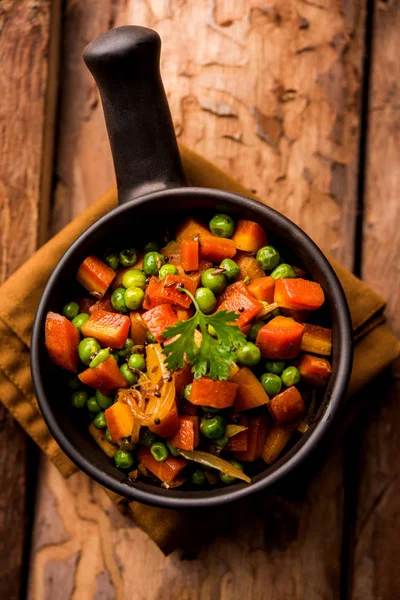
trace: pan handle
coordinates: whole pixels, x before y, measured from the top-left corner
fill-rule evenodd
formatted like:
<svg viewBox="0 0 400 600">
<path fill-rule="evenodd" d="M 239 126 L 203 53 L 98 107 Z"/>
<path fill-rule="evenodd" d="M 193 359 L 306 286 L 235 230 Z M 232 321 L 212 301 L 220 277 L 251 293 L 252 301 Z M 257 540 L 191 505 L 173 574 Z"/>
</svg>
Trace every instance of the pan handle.
<svg viewBox="0 0 400 600">
<path fill-rule="evenodd" d="M 160 73 L 160 57 L 161 41 L 159 35 L 153 30 L 137 26 L 124 26 L 110 30 L 88 44 L 84 51 L 83 57 L 99 88 L 113 157 L 118 189 L 119 203 L 123 204 L 147 193 L 165 189 L 186 186 L 187 182 L 183 170 L 170 112 Z"/>
</svg>

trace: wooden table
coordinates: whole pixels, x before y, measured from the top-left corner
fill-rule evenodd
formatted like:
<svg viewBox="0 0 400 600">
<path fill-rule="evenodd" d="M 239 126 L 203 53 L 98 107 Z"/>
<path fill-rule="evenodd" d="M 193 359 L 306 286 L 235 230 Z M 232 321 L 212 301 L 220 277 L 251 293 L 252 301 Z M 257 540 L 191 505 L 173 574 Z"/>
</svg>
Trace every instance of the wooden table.
<svg viewBox="0 0 400 600">
<path fill-rule="evenodd" d="M 388 299 L 388 317 L 394 330 L 400 333 L 399 204 L 400 175 L 399 0 L 110 0 L 79 2 L 72 0 L 9 0 L 0 6 L 1 101 L 0 106 L 0 276 L 3 280 L 39 246 L 113 183 L 113 169 L 97 90 L 80 57 L 85 44 L 110 27 L 134 22 L 156 28 L 163 39 L 162 70 L 177 133 L 182 142 L 215 162 L 305 229 L 321 247 L 346 265 Z M 98 485 L 80 473 L 65 481 L 47 459 L 41 458 L 37 476 L 31 442 L 0 407 L 0 468 L 0 594 L 2 598 L 67 599 L 201 599 L 216 598 L 395 599 L 400 589 L 398 564 L 400 492 L 398 449 L 400 440 L 399 363 L 364 393 L 365 408 L 301 498 L 264 505 L 255 502 L 254 509 L 194 556 L 185 557 L 178 551 L 167 557 L 127 518 L 121 516 Z"/>
</svg>

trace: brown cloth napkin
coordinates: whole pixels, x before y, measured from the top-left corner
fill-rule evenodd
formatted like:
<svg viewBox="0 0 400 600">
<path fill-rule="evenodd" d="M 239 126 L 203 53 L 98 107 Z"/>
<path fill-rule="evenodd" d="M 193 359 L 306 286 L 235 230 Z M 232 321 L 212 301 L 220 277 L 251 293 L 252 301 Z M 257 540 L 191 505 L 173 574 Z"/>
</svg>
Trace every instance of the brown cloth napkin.
<svg viewBox="0 0 400 600">
<path fill-rule="evenodd" d="M 48 279 L 60 258 L 75 239 L 96 220 L 117 205 L 117 194 L 115 188 L 101 197 L 45 245 L 1 286 L 0 297 L 0 399 L 27 432 L 66 477 L 78 469 L 61 450 L 49 432 L 39 411 L 31 382 L 29 362 L 29 349 L 32 324 L 41 294 Z M 349 303 L 356 342 L 353 372 L 348 394 L 348 399 L 371 381 L 394 360 L 400 351 L 399 343 L 384 323 L 383 310 L 385 306 L 384 300 L 362 282 L 333 260 L 330 261 L 341 281 Z M 179 544 L 179 532 L 194 524 L 188 514 L 177 511 L 150 507 L 134 502 L 127 503 L 125 499 L 109 492 L 115 502 L 129 510 L 138 524 L 149 534 L 164 552 L 168 553 Z M 182 159 L 185 171 L 192 185 L 223 189 L 253 197 L 249 191 L 206 160 L 181 146 Z"/>
</svg>

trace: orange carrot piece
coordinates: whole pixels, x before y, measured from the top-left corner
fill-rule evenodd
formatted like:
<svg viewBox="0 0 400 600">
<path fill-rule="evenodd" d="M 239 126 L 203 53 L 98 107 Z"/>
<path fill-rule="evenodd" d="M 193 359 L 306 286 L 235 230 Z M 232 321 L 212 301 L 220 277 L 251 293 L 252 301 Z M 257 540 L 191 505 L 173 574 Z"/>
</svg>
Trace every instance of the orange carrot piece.
<svg viewBox="0 0 400 600">
<path fill-rule="evenodd" d="M 158 290 L 158 294 L 157 298 L 160 302 L 188 309 L 192 302 L 191 298 L 185 293 L 180 291 L 177 286 L 182 286 L 194 295 L 196 288 L 196 283 L 190 278 L 186 276 L 170 274 L 167 274 L 165 278 L 162 281 Z"/>
<path fill-rule="evenodd" d="M 238 250 L 255 253 L 262 247 L 267 245 L 268 243 L 267 237 L 263 228 L 258 223 L 246 220 L 237 220 L 235 232 L 232 238 L 236 244 Z"/>
<path fill-rule="evenodd" d="M 230 380 L 238 385 L 238 389 L 236 395 L 234 403 L 234 409 L 238 412 L 259 407 L 268 403 L 269 398 L 260 382 L 253 372 L 248 367 L 242 367 Z"/>
<path fill-rule="evenodd" d="M 185 271 L 194 271 L 198 269 L 199 263 L 199 246 L 198 241 L 194 240 L 188 240 L 186 239 L 182 241 L 181 250 L 181 256 L 182 266 Z"/>
<path fill-rule="evenodd" d="M 82 383 L 100 391 L 103 394 L 107 395 L 119 388 L 127 387 L 127 382 L 119 370 L 118 365 L 113 356 L 111 356 L 106 360 L 93 368 L 89 368 L 82 372 L 78 376 Z"/>
<path fill-rule="evenodd" d="M 130 320 L 131 324 L 130 333 L 131 337 L 135 344 L 143 345 L 146 340 L 146 335 L 148 330 L 146 325 L 142 317 L 142 311 L 130 311 Z"/>
<path fill-rule="evenodd" d="M 304 323 L 306 322 L 310 315 L 310 311 L 304 310 L 297 310 L 282 308 L 282 313 L 286 316 L 291 318 L 300 323 Z"/>
<path fill-rule="evenodd" d="M 76 373 L 78 368 L 78 347 L 80 340 L 79 330 L 65 317 L 53 312 L 48 312 L 46 317 L 45 328 L 45 344 L 49 355 L 52 361 L 58 366 L 71 372 Z"/>
<path fill-rule="evenodd" d="M 164 461 L 159 462 L 153 457 L 149 448 L 143 445 L 139 447 L 138 455 L 138 459 L 141 464 L 160 480 L 165 483 L 171 483 L 187 465 L 187 461 L 182 458 L 170 456 Z"/>
<path fill-rule="evenodd" d="M 212 267 L 213 265 L 210 261 L 200 260 L 199 263 L 197 270 L 186 273 L 186 276 L 194 281 L 196 285 L 196 287 L 200 284 L 201 278 L 204 271 Z"/>
<path fill-rule="evenodd" d="M 235 261 L 239 267 L 240 271 L 239 275 L 237 279 L 239 280 L 243 280 L 249 277 L 251 280 L 265 276 L 263 269 L 259 265 L 255 257 L 250 255 L 246 253 L 238 252 L 235 257 Z"/>
<path fill-rule="evenodd" d="M 89 314 L 90 314 L 97 310 L 101 310 L 109 312 L 114 313 L 116 312 L 111 302 L 111 296 L 110 294 L 106 294 L 103 298 L 94 303 L 89 309 Z"/>
<path fill-rule="evenodd" d="M 149 425 L 149 429 L 155 434 L 161 437 L 166 438 L 173 436 L 179 427 L 179 420 L 177 406 L 175 401 L 173 405 L 169 412 L 159 424 Z"/>
<path fill-rule="evenodd" d="M 125 437 L 130 436 L 132 432 L 134 421 L 134 416 L 130 407 L 126 404 L 122 402 L 117 402 L 104 411 L 108 429 L 113 440 L 116 441 L 120 440 Z"/>
<path fill-rule="evenodd" d="M 270 399 L 268 406 L 269 411 L 275 422 L 279 425 L 286 425 L 302 417 L 305 411 L 305 405 L 301 394 L 295 386 L 291 386 L 279 394 Z"/>
<path fill-rule="evenodd" d="M 192 317 L 194 313 L 194 311 L 192 308 L 186 309 L 181 308 L 177 308 L 175 312 L 179 321 L 185 321 Z"/>
<path fill-rule="evenodd" d="M 162 335 L 168 327 L 172 326 L 178 321 L 177 317 L 170 304 L 162 304 L 144 313 L 142 317 L 147 327 L 158 342 L 162 342 L 165 341 Z"/>
<path fill-rule="evenodd" d="M 256 298 L 261 301 L 265 301 L 269 303 L 273 303 L 274 297 L 275 279 L 270 276 L 266 276 L 262 277 L 253 279 L 247 287 L 250 293 Z"/>
<path fill-rule="evenodd" d="M 304 326 L 287 317 L 278 316 L 274 318 L 260 329 L 256 340 L 256 344 L 259 348 L 263 357 L 271 359 L 287 359 L 294 358 L 299 354 L 302 337 L 304 330 Z"/>
<path fill-rule="evenodd" d="M 238 315 L 238 319 L 233 323 L 239 327 L 246 325 L 258 314 L 263 307 L 263 304 L 252 296 L 248 290 L 246 285 L 241 282 L 236 282 L 241 284 L 241 286 L 236 287 L 234 292 L 228 296 L 228 298 L 221 303 L 217 310 L 226 310 L 227 312 L 232 311 Z"/>
<path fill-rule="evenodd" d="M 176 392 L 180 398 L 182 397 L 184 392 L 184 388 L 193 381 L 193 375 L 190 364 L 186 364 L 182 369 L 178 369 L 174 371 L 173 376 L 175 380 L 175 386 Z"/>
<path fill-rule="evenodd" d="M 229 381 L 222 381 L 218 380 L 214 381 L 208 377 L 203 377 L 193 380 L 189 401 L 193 404 L 201 406 L 208 406 L 220 409 L 227 408 L 233 405 L 238 387 L 237 383 Z"/>
<path fill-rule="evenodd" d="M 326 385 L 331 373 L 331 365 L 327 359 L 307 354 L 303 354 L 297 364 L 298 369 L 302 380 L 318 387 L 324 387 Z"/>
<path fill-rule="evenodd" d="M 78 306 L 79 304 L 80 313 L 83 313 L 90 314 L 90 310 L 93 305 L 96 304 L 96 300 L 93 298 L 86 298 L 84 297 L 77 300 Z"/>
<path fill-rule="evenodd" d="M 293 431 L 289 429 L 285 429 L 274 425 L 268 432 L 262 452 L 262 457 L 267 464 L 273 464 L 279 456 L 290 439 L 293 435 Z"/>
<path fill-rule="evenodd" d="M 182 264 L 181 255 L 181 242 L 177 241 L 173 241 L 165 247 L 161 249 L 161 253 L 164 257 L 167 263 L 175 266 L 179 268 Z"/>
<path fill-rule="evenodd" d="M 278 279 L 275 285 L 274 302 L 278 303 L 280 307 L 297 310 L 317 310 L 324 302 L 324 293 L 321 286 L 316 282 L 298 278 L 289 278 L 287 279 Z"/>
<path fill-rule="evenodd" d="M 234 452 L 239 451 L 246 451 L 248 444 L 248 439 L 247 430 L 244 430 L 229 438 L 228 444 L 226 445 L 226 449 Z M 248 427 L 248 417 L 242 414 L 240 417 L 238 424 L 243 426 Z"/>
<path fill-rule="evenodd" d="M 181 415 L 179 418 L 179 425 L 177 430 L 170 440 L 171 444 L 175 447 L 184 450 L 193 450 L 200 443 L 199 420 L 199 416 Z"/>
<path fill-rule="evenodd" d="M 225 258 L 232 258 L 236 253 L 236 246 L 234 240 L 219 237 L 208 234 L 200 237 L 200 255 L 203 259 L 212 261 L 214 263 L 220 263 Z"/>
<path fill-rule="evenodd" d="M 200 222 L 196 220 L 191 217 L 187 217 L 184 221 L 183 220 L 177 229 L 176 234 L 176 240 L 181 241 L 184 239 L 191 239 L 195 238 L 199 236 L 206 235 L 210 236 L 211 234 L 209 229 L 207 225 Z"/>
<path fill-rule="evenodd" d="M 118 313 L 114 313 L 103 310 L 97 310 L 92 313 L 81 329 L 84 336 L 96 338 L 102 346 L 109 346 L 113 348 L 122 348 L 124 345 L 128 336 L 130 327 L 130 321 L 129 317 Z"/>
<path fill-rule="evenodd" d="M 161 283 L 157 277 L 152 276 L 146 288 L 143 303 L 143 308 L 147 310 L 151 309 L 162 303 L 161 299 L 159 297 L 159 292 L 161 285 Z"/>
<path fill-rule="evenodd" d="M 240 460 L 252 462 L 260 457 L 264 446 L 267 433 L 268 423 L 268 419 L 266 415 L 259 415 L 255 416 L 250 416 L 248 422 L 247 437 L 247 449 L 243 451 L 234 452 L 234 456 Z"/>
<path fill-rule="evenodd" d="M 331 329 L 305 323 L 304 326 L 304 332 L 301 344 L 301 350 L 305 352 L 309 352 L 321 355 L 330 355 L 332 348 L 332 331 Z"/>
<path fill-rule="evenodd" d="M 99 299 L 103 297 L 116 275 L 115 271 L 95 256 L 88 256 L 82 263 L 77 271 L 76 278 L 79 283 L 88 290 L 90 294 Z"/>
</svg>

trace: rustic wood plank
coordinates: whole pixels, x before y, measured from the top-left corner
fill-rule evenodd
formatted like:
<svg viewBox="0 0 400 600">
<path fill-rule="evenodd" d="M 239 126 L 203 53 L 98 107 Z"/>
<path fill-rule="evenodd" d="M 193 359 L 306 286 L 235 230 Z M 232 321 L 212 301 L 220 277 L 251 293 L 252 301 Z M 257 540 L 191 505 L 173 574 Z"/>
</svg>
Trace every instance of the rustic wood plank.
<svg viewBox="0 0 400 600">
<path fill-rule="evenodd" d="M 400 236 L 399 232 L 400 208 L 398 193 L 400 182 L 400 92 L 398 84 L 400 73 L 398 58 L 400 50 L 399 30 L 400 26 L 400 2 L 383 2 L 375 1 L 374 18 L 370 108 L 368 118 L 368 136 L 366 170 L 363 260 L 362 273 L 365 280 L 388 300 L 388 319 L 394 331 L 400 336 L 400 273 L 398 262 L 400 251 Z M 360 450 L 361 456 L 358 510 L 355 537 L 353 588 L 352 597 L 356 600 L 371 600 L 397 597 L 400 589 L 400 578 L 395 558 L 400 552 L 400 542 L 397 534 L 400 505 L 400 485 L 398 459 L 400 420 L 399 400 L 400 388 L 400 361 L 396 362 L 391 372 L 383 375 L 370 392 L 370 397 L 375 400 L 363 423 Z"/>
<path fill-rule="evenodd" d="M 66 2 L 63 55 L 57 181 L 51 231 L 57 231 L 115 180 L 101 110 L 95 87 L 80 58 L 85 43 L 112 25 L 134 23 L 157 28 L 163 40 L 163 76 L 179 140 L 211 159 L 305 228 L 325 249 L 352 267 L 353 253 L 358 126 L 358 104 L 363 46 L 364 0 L 268 3 L 251 0 L 204 0 L 188 3 L 161 0 L 104 2 L 100 12 L 95 2 L 82 3 Z M 212 598 L 262 597 L 267 588 L 273 597 L 335 598 L 339 596 L 342 510 L 342 454 L 339 449 L 307 490 L 304 485 L 293 499 L 255 499 L 254 510 L 244 509 L 243 515 L 232 513 L 233 532 L 224 531 L 192 561 L 184 561 L 179 551 L 166 558 L 149 538 L 118 513 L 98 487 L 80 473 L 65 482 L 46 459 L 40 485 L 44 497 L 50 493 L 55 499 L 55 509 L 68 539 L 46 538 L 48 527 L 40 527 L 41 546 L 32 555 L 30 598 L 43 598 L 48 562 L 57 559 L 57 570 L 50 571 L 63 582 L 65 570 L 74 573 L 74 597 L 92 597 L 105 581 L 104 598 L 131 598 L 133 588 L 138 598 Z M 45 500 L 38 503 L 37 524 L 44 518 Z M 78 551 L 80 558 L 75 567 L 74 557 Z"/>
<path fill-rule="evenodd" d="M 38 3 L 22 0 L 2 3 L 0 10 L 0 87 L 2 95 L 0 105 L 0 283 L 34 252 L 46 223 L 46 200 L 49 196 L 51 176 L 51 121 L 50 117 L 54 111 L 54 86 L 50 86 L 50 57 L 49 53 L 51 21 L 58 13 L 58 2 L 45 1 Z M 26 527 L 29 523 L 27 501 L 31 496 L 26 488 L 28 479 L 27 466 L 34 468 L 33 462 L 28 462 L 28 451 L 32 459 L 37 456 L 32 451 L 32 443 L 4 409 L 0 406 L 0 585 L 2 597 L 18 598 L 23 585 L 21 568 L 24 558 L 24 543 L 29 537 Z M 39 225 L 40 216 L 44 226 Z"/>
</svg>

